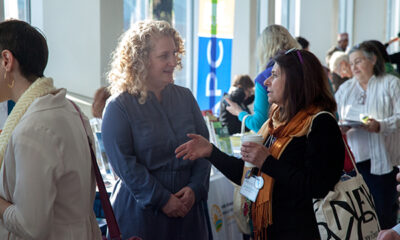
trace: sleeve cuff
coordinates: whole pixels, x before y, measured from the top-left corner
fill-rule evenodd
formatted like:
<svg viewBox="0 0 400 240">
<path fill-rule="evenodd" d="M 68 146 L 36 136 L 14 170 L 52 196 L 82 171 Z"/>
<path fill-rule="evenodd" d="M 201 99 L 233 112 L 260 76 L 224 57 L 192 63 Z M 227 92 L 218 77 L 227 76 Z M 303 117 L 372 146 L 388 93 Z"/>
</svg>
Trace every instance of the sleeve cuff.
<svg viewBox="0 0 400 240">
<path fill-rule="evenodd" d="M 398 234 L 400 235 L 400 223 L 398 224 L 391 229 L 393 230 Z"/>
</svg>

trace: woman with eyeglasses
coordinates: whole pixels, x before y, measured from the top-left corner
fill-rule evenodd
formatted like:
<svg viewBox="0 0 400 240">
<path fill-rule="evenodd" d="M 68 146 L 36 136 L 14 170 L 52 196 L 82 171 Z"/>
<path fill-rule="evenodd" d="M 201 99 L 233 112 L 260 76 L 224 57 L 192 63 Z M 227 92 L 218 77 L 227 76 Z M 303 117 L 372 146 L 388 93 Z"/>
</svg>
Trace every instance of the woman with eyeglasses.
<svg viewBox="0 0 400 240">
<path fill-rule="evenodd" d="M 264 145 L 248 142 L 241 145 L 241 159 L 226 155 L 200 135 L 188 134 L 191 140 L 178 147 L 175 151 L 178 157 L 193 160 L 204 157 L 207 159 L 232 181 L 240 185 L 245 161 L 257 165 L 250 172 L 246 172 L 245 179 L 254 180 L 254 187 L 259 190 L 255 202 L 251 204 L 251 209 L 255 239 L 298 239 L 303 240 L 320 239 L 312 203 L 312 198 L 322 198 L 330 191 L 339 180 L 343 167 L 343 162 L 337 159 L 344 159 L 344 146 L 340 130 L 332 113 L 336 112 L 336 103 L 329 89 L 327 77 L 318 59 L 308 51 L 295 49 L 276 57 L 271 76 L 263 83 L 268 86 L 268 97 L 271 108 L 269 119 L 264 123 L 259 132 L 264 137 Z"/>
<path fill-rule="evenodd" d="M 338 106 L 339 120 L 349 120 L 360 121 L 364 123 L 357 127 L 341 126 L 342 132 L 346 134 L 351 149 L 354 155 L 359 170 L 366 182 L 373 196 L 381 228 L 390 228 L 396 224 L 398 206 L 396 200 L 396 175 L 399 170 L 396 166 L 400 164 L 400 81 L 397 77 L 385 73 L 384 60 L 375 45 L 370 42 L 365 42 L 353 47 L 349 53 L 351 69 L 354 77 L 341 85 L 335 95 Z"/>
</svg>

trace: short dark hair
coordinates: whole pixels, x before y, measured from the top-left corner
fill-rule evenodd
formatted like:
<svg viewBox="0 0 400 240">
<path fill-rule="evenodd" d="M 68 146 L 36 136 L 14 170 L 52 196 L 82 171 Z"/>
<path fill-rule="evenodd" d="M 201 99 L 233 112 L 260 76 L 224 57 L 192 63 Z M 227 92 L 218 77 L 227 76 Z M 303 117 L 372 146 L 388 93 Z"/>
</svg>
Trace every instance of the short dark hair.
<svg viewBox="0 0 400 240">
<path fill-rule="evenodd" d="M 373 72 L 375 76 L 381 76 L 385 74 L 385 70 L 384 61 L 382 55 L 376 45 L 370 41 L 365 41 L 360 44 L 355 45 L 349 52 L 349 57 L 353 52 L 360 51 L 361 51 L 366 58 L 370 60 L 372 60 L 373 56 L 377 57 L 376 58 L 376 61 L 373 67 Z"/>
<path fill-rule="evenodd" d="M 388 54 L 386 50 L 386 48 L 380 41 L 376 40 L 370 40 L 366 42 L 369 42 L 375 45 L 379 51 L 381 55 L 383 58 L 384 62 L 390 62 L 390 59 Z"/>
<path fill-rule="evenodd" d="M 305 50 L 295 50 L 285 54 L 281 54 L 275 58 L 275 61 L 278 65 L 285 76 L 285 87 L 283 96 L 286 101 L 282 110 L 281 119 L 283 121 L 288 121 L 296 115 L 300 110 L 315 106 L 332 113 L 336 112 L 336 102 L 330 90 L 327 76 L 320 62 L 316 56 L 310 52 Z"/>
<path fill-rule="evenodd" d="M 233 84 L 231 84 L 235 87 L 240 87 L 244 89 L 249 89 L 254 87 L 255 85 L 253 81 L 252 80 L 249 75 L 237 75 L 234 77 Z"/>
<path fill-rule="evenodd" d="M 296 38 L 297 42 L 301 45 L 302 49 L 305 49 L 309 47 L 309 41 L 308 41 L 304 38 L 300 36 L 299 36 L 297 37 Z"/>
<path fill-rule="evenodd" d="M 9 50 L 18 62 L 20 67 L 21 74 L 31 82 L 35 81 L 37 77 L 43 77 L 43 73 L 48 61 L 48 48 L 46 40 L 40 32 L 29 24 L 23 21 L 17 20 L 8 20 L 0 23 L 0 51 Z"/>
</svg>

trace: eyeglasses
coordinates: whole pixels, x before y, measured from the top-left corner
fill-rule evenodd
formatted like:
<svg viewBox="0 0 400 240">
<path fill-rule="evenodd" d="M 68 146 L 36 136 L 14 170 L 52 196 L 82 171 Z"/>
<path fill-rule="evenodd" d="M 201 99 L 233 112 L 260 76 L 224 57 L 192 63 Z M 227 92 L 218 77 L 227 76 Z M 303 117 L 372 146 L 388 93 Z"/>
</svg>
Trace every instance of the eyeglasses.
<svg viewBox="0 0 400 240">
<path fill-rule="evenodd" d="M 362 91 L 358 97 L 357 100 L 358 104 L 363 105 L 365 104 L 366 98 L 366 91 Z"/>
<path fill-rule="evenodd" d="M 290 53 L 295 52 L 297 53 L 297 56 L 301 64 L 304 64 L 302 56 L 300 52 L 301 51 L 296 48 L 293 48 L 288 50 L 285 52 L 285 56 L 286 55 Z"/>
</svg>

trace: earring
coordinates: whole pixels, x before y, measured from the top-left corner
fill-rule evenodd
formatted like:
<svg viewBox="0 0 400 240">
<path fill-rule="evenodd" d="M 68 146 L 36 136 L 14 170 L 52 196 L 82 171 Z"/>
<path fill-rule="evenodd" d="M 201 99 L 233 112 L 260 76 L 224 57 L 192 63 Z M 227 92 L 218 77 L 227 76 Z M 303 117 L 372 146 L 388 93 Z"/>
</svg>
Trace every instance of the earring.
<svg viewBox="0 0 400 240">
<path fill-rule="evenodd" d="M 10 85 L 9 83 L 7 84 L 10 89 L 14 87 L 14 82 L 15 84 L 14 78 L 11 83 Z M 5 72 L 4 76 L 4 80 L 6 80 L 6 73 L 8 72 Z"/>
</svg>

